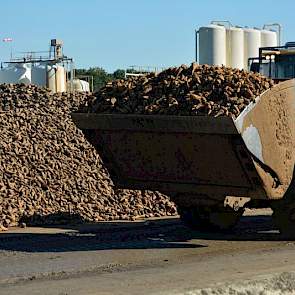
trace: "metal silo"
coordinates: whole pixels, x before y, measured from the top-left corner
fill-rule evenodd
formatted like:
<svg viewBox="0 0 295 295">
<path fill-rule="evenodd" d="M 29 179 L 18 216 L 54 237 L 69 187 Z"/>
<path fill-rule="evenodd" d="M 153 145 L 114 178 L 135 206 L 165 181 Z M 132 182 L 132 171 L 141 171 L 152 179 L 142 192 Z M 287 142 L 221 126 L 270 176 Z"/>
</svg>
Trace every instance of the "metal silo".
<svg viewBox="0 0 295 295">
<path fill-rule="evenodd" d="M 90 90 L 90 84 L 86 81 L 79 79 L 73 79 L 73 87 L 75 92 L 89 92 Z"/>
<path fill-rule="evenodd" d="M 199 28 L 199 63 L 202 64 L 217 65 L 221 66 L 222 65 L 226 65 L 226 31 L 225 27 L 217 25 L 207 25 L 209 26 Z"/>
<path fill-rule="evenodd" d="M 53 66 L 47 66 L 47 87 L 55 93 L 58 92 L 64 92 L 67 90 L 66 79 L 66 74 L 65 69 L 63 66 L 55 65 Z"/>
<path fill-rule="evenodd" d="M 21 63 L 18 63 L 14 64 L 10 64 L 7 68 L 1 69 L 0 74 L 0 83 L 14 83 L 18 84 L 19 83 L 30 84 L 31 82 L 31 69 L 28 65 Z"/>
<path fill-rule="evenodd" d="M 56 92 L 56 67 L 54 66 L 47 66 L 47 83 L 46 83 L 48 88 L 54 93 Z"/>
<path fill-rule="evenodd" d="M 278 46 L 278 39 L 277 32 L 269 30 L 261 30 L 261 47 L 273 47 Z"/>
<path fill-rule="evenodd" d="M 59 64 L 56 68 L 56 92 L 65 92 L 66 90 L 66 77 L 65 68 L 63 66 L 59 66 Z"/>
<path fill-rule="evenodd" d="M 247 70 L 248 66 L 248 59 L 250 58 L 254 58 L 259 56 L 259 49 L 261 46 L 261 31 L 257 29 L 245 28 L 244 31 L 244 54 L 245 52 L 244 59 L 244 66 Z"/>
<path fill-rule="evenodd" d="M 38 66 L 33 65 L 31 69 L 31 83 L 40 86 L 47 86 L 46 79 L 46 73 L 47 71 L 46 66 L 40 65 L 36 65 Z"/>
<path fill-rule="evenodd" d="M 226 30 L 227 44 L 227 63 L 226 65 L 233 68 L 243 69 L 244 67 L 244 33 L 243 29 L 235 27 L 231 27 Z"/>
</svg>

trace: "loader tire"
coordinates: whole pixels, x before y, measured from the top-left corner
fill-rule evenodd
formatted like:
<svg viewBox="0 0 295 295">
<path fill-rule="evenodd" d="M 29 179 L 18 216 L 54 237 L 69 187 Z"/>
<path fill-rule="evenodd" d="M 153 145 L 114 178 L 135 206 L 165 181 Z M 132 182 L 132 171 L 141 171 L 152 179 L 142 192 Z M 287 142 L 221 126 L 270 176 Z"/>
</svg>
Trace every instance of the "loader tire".
<svg viewBox="0 0 295 295">
<path fill-rule="evenodd" d="M 272 217 L 274 225 L 278 228 L 280 232 L 284 237 L 288 237 L 293 238 L 295 237 L 295 202 L 289 202 L 282 200 L 273 203 L 271 207 L 272 207 L 273 213 Z"/>
<path fill-rule="evenodd" d="M 243 209 L 236 211 L 228 207 L 203 207 L 197 206 L 199 207 L 186 208 L 182 207 L 178 208 L 178 211 L 181 219 L 185 225 L 193 229 L 204 231 L 226 231 L 231 229 L 235 226 L 239 219 L 242 215 L 244 211 Z"/>
</svg>

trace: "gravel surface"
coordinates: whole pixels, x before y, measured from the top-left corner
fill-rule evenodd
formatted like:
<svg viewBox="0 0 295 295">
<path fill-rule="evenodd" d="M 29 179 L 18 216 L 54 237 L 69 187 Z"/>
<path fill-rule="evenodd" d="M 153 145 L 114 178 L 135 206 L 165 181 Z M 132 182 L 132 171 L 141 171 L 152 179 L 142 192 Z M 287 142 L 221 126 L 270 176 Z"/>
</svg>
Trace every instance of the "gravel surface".
<svg viewBox="0 0 295 295">
<path fill-rule="evenodd" d="M 263 279 L 255 280 L 250 280 L 246 282 L 241 282 L 233 284 L 229 284 L 219 285 L 214 287 L 191 291 L 183 293 L 179 293 L 178 295 L 224 295 L 228 294 L 235 295 L 285 295 L 295 294 L 295 272 L 285 272 L 277 275 L 270 275 Z"/>
</svg>

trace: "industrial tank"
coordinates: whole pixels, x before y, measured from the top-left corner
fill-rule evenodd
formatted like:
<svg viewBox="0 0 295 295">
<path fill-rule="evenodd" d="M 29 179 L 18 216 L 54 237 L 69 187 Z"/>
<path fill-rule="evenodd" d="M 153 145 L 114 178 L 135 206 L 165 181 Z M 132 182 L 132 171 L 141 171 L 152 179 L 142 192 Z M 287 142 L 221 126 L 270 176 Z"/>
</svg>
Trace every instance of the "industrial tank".
<svg viewBox="0 0 295 295">
<path fill-rule="evenodd" d="M 202 64 L 217 65 L 221 66 L 222 65 L 226 65 L 226 31 L 225 27 L 217 25 L 209 25 L 205 27 L 200 27 L 199 32 L 199 63 Z"/>
<path fill-rule="evenodd" d="M 277 32 L 269 30 L 262 30 L 255 28 L 248 28 L 232 27 L 231 25 L 227 28 L 221 24 L 211 24 L 211 25 L 200 27 L 198 32 L 199 34 L 199 64 L 219 65 L 225 65 L 229 67 L 241 69 L 248 69 L 248 62 L 249 58 L 257 58 L 259 55 L 259 48 L 264 47 L 271 47 L 279 45 Z"/>
<path fill-rule="evenodd" d="M 10 65 L 6 68 L 0 70 L 0 83 L 19 83 L 30 84 L 31 82 L 31 69 L 28 65 L 20 63 L 21 64 L 16 64 Z"/>
<path fill-rule="evenodd" d="M 89 92 L 90 90 L 90 88 L 89 83 L 83 80 L 77 79 L 73 79 L 73 90 L 76 92 Z"/>
<path fill-rule="evenodd" d="M 80 80 L 81 82 L 82 88 L 84 93 L 85 92 L 90 92 L 90 86 L 89 82 L 82 80 Z"/>
<path fill-rule="evenodd" d="M 259 49 L 261 46 L 261 34 L 260 30 L 256 29 L 246 28 L 244 30 L 244 67 L 247 68 L 248 66 L 248 59 L 250 58 L 254 58 L 259 56 Z"/>
<path fill-rule="evenodd" d="M 233 68 L 243 69 L 244 67 L 244 33 L 243 29 L 235 27 L 230 27 L 230 28 L 226 30 L 227 46 L 227 61 L 226 65 Z"/>
<path fill-rule="evenodd" d="M 65 68 L 63 66 L 59 66 L 59 64 L 56 68 L 56 92 L 65 92 L 66 90 L 66 77 Z"/>
<path fill-rule="evenodd" d="M 268 30 L 261 30 L 261 47 L 273 47 L 278 46 L 278 39 L 277 32 Z"/>
<path fill-rule="evenodd" d="M 64 67 L 57 65 L 53 65 L 55 66 L 47 66 L 47 86 L 51 91 L 55 93 L 58 92 L 65 92 L 66 90 L 66 76 Z"/>
<path fill-rule="evenodd" d="M 56 67 L 54 66 L 47 66 L 47 82 L 46 84 L 49 89 L 53 92 L 55 93 L 56 91 Z"/>
<path fill-rule="evenodd" d="M 46 76 L 47 74 L 46 67 L 44 66 L 39 65 L 37 66 L 32 66 L 31 71 L 31 83 L 40 86 L 47 86 Z"/>
</svg>

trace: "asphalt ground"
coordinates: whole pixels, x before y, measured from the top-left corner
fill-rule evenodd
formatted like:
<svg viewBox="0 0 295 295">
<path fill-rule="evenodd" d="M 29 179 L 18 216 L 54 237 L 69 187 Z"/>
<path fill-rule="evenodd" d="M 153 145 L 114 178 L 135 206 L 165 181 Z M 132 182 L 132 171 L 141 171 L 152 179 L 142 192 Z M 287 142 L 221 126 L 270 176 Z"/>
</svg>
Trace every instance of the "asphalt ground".
<svg viewBox="0 0 295 295">
<path fill-rule="evenodd" d="M 247 213 L 231 233 L 206 233 L 187 229 L 177 217 L 137 221 L 138 222 L 102 222 L 95 224 L 85 224 L 54 227 L 42 227 L 14 228 L 0 234 L 0 294 L 116 294 L 186 294 L 203 289 L 211 291 L 218 285 L 219 291 L 243 282 L 254 282 L 262 277 L 280 276 L 281 272 L 291 274 L 295 269 L 295 241 L 283 238 L 273 225 L 270 210 L 254 210 Z"/>
</svg>

